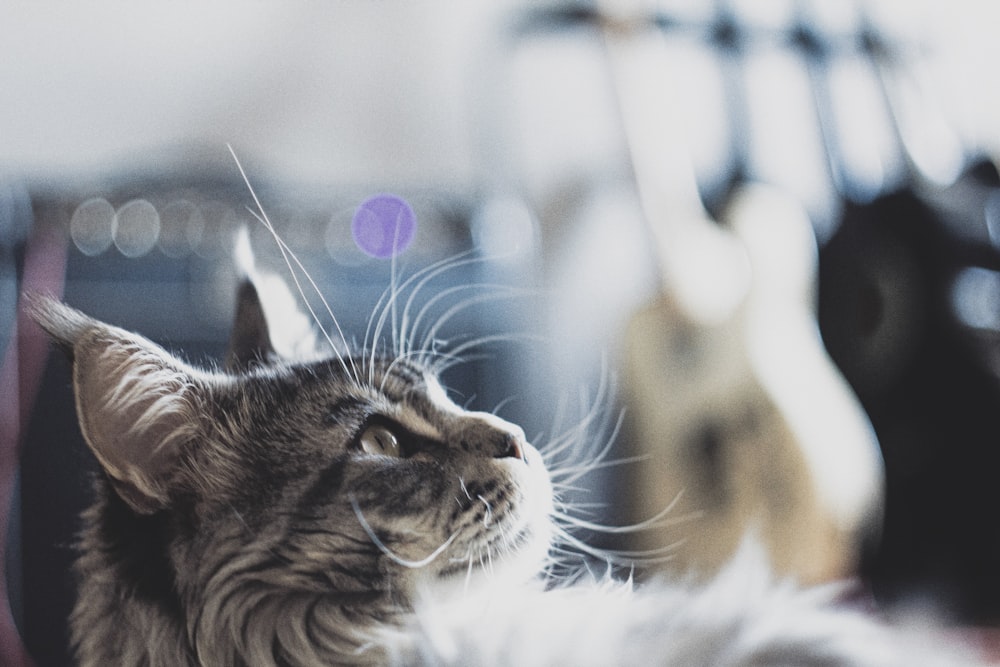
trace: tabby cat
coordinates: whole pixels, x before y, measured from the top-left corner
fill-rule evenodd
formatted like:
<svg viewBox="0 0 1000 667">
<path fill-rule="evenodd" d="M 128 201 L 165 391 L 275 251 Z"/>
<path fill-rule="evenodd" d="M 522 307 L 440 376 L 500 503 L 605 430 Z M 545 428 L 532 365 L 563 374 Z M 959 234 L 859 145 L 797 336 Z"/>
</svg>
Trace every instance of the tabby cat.
<svg viewBox="0 0 1000 667">
<path fill-rule="evenodd" d="M 465 411 L 450 400 L 437 378 L 432 357 L 414 353 L 379 354 L 374 344 L 354 353 L 309 345 L 290 359 L 273 314 L 276 310 L 252 276 L 241 284 L 230 348 L 223 369 L 197 369 L 142 337 L 103 323 L 49 298 L 31 298 L 33 317 L 70 356 L 80 427 L 101 468 L 94 503 L 85 513 L 77 571 L 80 593 L 70 622 L 76 656 L 81 665 L 188 665 L 477 664 L 876 665 L 958 664 L 859 613 L 836 607 L 834 588 L 798 592 L 788 585 L 772 584 L 758 551 L 749 546 L 730 569 L 709 585 L 653 583 L 644 586 L 581 574 L 572 582 L 545 581 L 553 538 L 553 488 L 542 458 L 518 427 L 491 414 Z"/>
</svg>

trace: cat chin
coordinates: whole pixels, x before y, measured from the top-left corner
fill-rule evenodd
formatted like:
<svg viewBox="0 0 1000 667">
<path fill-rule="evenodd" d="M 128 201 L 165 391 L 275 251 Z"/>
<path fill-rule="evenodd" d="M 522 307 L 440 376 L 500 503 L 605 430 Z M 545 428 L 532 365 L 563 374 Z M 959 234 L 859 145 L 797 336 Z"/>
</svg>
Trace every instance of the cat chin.
<svg viewBox="0 0 1000 667">
<path fill-rule="evenodd" d="M 495 555 L 482 563 L 474 561 L 472 569 L 468 567 L 468 561 L 463 559 L 460 567 L 435 578 L 419 578 L 412 587 L 411 599 L 417 609 L 429 604 L 444 603 L 472 598 L 491 597 L 499 591 L 541 586 L 541 579 L 539 575 L 547 561 L 550 546 L 548 526 L 525 534 L 526 541 L 514 552 Z"/>
<path fill-rule="evenodd" d="M 461 600 L 470 596 L 477 598 L 495 591 L 532 585 L 539 577 L 548 559 L 552 530 L 549 522 L 536 522 L 521 529 L 516 539 L 516 546 L 499 544 L 481 547 L 475 556 L 442 554 L 442 562 L 427 568 L 415 570 L 405 574 L 403 585 L 407 592 L 406 597 L 415 608 L 431 602 L 437 603 Z"/>
</svg>

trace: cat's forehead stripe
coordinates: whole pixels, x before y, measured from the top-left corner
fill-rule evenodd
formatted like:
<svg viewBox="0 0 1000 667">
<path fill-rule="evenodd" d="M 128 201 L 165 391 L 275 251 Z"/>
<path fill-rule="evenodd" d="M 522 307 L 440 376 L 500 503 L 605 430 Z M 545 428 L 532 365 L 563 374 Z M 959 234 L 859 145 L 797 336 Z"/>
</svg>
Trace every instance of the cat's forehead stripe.
<svg viewBox="0 0 1000 667">
<path fill-rule="evenodd" d="M 328 418 L 331 423 L 342 423 L 364 415 L 371 410 L 371 401 L 365 398 L 356 396 L 345 396 L 340 398 L 330 407 Z"/>
</svg>

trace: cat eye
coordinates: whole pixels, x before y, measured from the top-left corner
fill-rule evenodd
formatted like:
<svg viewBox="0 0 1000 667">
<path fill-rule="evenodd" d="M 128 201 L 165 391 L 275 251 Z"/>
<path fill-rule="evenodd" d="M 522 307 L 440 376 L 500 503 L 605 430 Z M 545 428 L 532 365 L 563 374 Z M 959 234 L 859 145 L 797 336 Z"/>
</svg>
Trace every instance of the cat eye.
<svg viewBox="0 0 1000 667">
<path fill-rule="evenodd" d="M 396 457 L 403 457 L 404 453 L 399 440 L 391 429 L 382 424 L 373 424 L 366 427 L 358 438 L 358 445 L 365 452 L 369 454 Z"/>
</svg>

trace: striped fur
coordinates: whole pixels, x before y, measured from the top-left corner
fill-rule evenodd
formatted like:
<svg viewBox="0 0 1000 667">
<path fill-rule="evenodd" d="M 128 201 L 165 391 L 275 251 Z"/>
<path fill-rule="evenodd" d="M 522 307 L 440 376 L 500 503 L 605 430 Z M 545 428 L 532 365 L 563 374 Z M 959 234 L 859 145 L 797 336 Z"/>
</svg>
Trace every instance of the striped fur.
<svg viewBox="0 0 1000 667">
<path fill-rule="evenodd" d="M 463 411 L 449 400 L 432 373 L 410 361 L 369 356 L 299 363 L 283 359 L 226 372 L 196 370 L 143 338 L 92 320 L 58 303 L 38 299 L 35 317 L 71 355 L 83 434 L 106 472 L 96 483 L 96 502 L 85 514 L 78 571 L 81 589 L 70 625 L 81 665 L 301 665 L 381 662 L 383 648 L 369 643 L 373 628 L 405 616 L 417 588 L 455 580 L 457 591 L 479 578 L 528 578 L 540 572 L 550 542 L 551 487 L 539 456 L 516 427 L 493 416 Z M 360 438 L 372 424 L 393 430 L 403 449 L 396 455 L 366 451 Z"/>
</svg>

